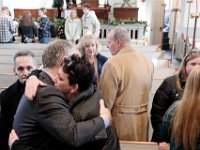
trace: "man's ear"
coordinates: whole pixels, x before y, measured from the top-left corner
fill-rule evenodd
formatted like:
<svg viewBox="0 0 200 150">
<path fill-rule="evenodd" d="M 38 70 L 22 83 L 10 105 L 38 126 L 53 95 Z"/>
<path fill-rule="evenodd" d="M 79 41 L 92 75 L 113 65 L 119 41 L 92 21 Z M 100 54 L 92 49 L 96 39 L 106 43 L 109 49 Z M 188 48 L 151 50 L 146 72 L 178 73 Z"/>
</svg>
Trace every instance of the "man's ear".
<svg viewBox="0 0 200 150">
<path fill-rule="evenodd" d="M 68 59 L 67 55 L 66 57 L 65 55 L 61 60 L 61 67 L 63 65 L 64 61 Z"/>
<path fill-rule="evenodd" d="M 13 71 L 16 76 L 17 74 L 15 70 L 17 69 L 14 67 L 13 66 Z"/>
<path fill-rule="evenodd" d="M 71 89 L 70 92 L 71 94 L 76 93 L 79 89 L 79 88 L 78 84 L 73 84 L 75 85 L 71 85 Z"/>
</svg>

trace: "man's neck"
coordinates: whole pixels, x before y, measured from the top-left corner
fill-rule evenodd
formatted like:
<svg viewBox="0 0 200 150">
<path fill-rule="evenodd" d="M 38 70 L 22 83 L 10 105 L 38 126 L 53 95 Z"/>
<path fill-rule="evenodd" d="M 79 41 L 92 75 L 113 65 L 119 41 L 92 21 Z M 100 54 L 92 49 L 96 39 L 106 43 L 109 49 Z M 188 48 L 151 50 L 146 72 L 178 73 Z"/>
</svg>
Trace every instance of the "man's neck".
<svg viewBox="0 0 200 150">
<path fill-rule="evenodd" d="M 52 80 L 54 81 L 57 76 L 58 76 L 58 72 L 60 67 L 54 67 L 50 68 L 44 68 L 44 71 L 48 73 Z"/>
</svg>

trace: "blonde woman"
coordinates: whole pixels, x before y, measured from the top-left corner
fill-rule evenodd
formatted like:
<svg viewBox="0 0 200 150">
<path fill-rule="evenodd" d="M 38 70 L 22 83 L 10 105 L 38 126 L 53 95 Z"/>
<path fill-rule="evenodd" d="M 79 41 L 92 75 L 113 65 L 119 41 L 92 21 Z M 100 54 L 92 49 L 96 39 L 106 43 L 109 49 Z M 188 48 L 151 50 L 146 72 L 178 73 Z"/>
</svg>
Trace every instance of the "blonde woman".
<svg viewBox="0 0 200 150">
<path fill-rule="evenodd" d="M 95 76 L 96 78 L 94 82 L 97 84 L 99 84 L 98 83 L 102 69 L 102 68 L 104 64 L 108 59 L 107 57 L 99 53 L 101 52 L 99 52 L 101 49 L 101 45 L 97 39 L 91 34 L 85 34 L 81 39 L 79 43 L 78 48 L 80 51 L 83 57 L 87 57 L 92 64 L 94 65 L 95 69 Z"/>
<path fill-rule="evenodd" d="M 70 16 L 66 19 L 65 24 L 65 35 L 66 39 L 75 42 L 73 43 L 78 43 L 79 37 L 80 39 L 81 31 L 81 22 L 80 18 L 78 18 L 76 9 L 72 9 L 70 13 Z"/>
<path fill-rule="evenodd" d="M 200 117 L 199 113 L 200 107 L 200 91 L 199 93 L 200 87 L 200 66 L 196 66 L 191 72 L 187 80 L 183 95 L 181 100 L 173 104 L 168 110 L 164 116 L 163 121 L 161 127 L 161 139 L 170 143 L 170 149 L 183 150 L 199 150 L 200 148 Z M 164 149 L 161 147 L 163 143 L 160 143 L 160 149 Z"/>
</svg>

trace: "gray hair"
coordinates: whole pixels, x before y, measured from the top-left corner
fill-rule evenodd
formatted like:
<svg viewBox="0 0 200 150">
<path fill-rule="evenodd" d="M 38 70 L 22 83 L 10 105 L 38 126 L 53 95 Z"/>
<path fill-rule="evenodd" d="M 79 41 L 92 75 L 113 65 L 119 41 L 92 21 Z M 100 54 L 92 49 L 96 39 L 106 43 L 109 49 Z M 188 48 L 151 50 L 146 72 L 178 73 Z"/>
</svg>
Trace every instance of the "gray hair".
<svg viewBox="0 0 200 150">
<path fill-rule="evenodd" d="M 74 54 L 75 48 L 74 44 L 72 42 L 60 39 L 59 39 L 57 40 L 56 40 L 52 42 L 47 46 L 43 52 L 42 59 L 43 66 L 44 68 L 49 67 L 54 67 L 58 65 L 59 65 L 59 64 L 64 56 L 72 56 L 70 55 Z"/>
<path fill-rule="evenodd" d="M 128 32 L 127 29 L 126 29 L 122 27 L 117 27 L 111 30 L 111 31 L 113 34 L 113 40 L 118 40 L 119 39 L 124 42 L 127 43 L 125 42 L 130 42 L 130 37 Z"/>
<path fill-rule="evenodd" d="M 32 56 L 30 57 L 35 58 L 35 56 L 33 52 L 26 50 L 24 51 L 18 51 L 14 56 L 14 65 L 16 65 L 16 61 L 17 57 L 26 56 Z M 35 61 L 35 63 L 36 63 L 36 62 Z"/>
</svg>

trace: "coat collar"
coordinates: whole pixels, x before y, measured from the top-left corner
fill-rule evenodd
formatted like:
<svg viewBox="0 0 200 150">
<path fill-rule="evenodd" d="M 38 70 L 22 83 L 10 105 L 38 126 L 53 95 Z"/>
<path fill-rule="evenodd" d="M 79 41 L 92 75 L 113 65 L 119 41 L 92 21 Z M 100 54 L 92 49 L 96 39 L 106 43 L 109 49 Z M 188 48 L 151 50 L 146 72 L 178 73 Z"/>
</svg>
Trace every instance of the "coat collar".
<svg viewBox="0 0 200 150">
<path fill-rule="evenodd" d="M 91 85 L 88 89 L 78 94 L 74 99 L 69 102 L 69 108 L 72 109 L 74 108 L 72 107 L 74 107 L 79 103 L 82 101 L 87 100 L 90 96 L 91 98 L 91 94 L 92 96 L 95 91 L 96 91 L 94 85 Z"/>
<path fill-rule="evenodd" d="M 54 85 L 54 83 L 51 77 L 44 71 L 43 70 L 40 74 L 40 78 L 46 83 L 51 84 L 49 85 Z"/>
<path fill-rule="evenodd" d="M 119 51 L 116 55 L 127 53 L 131 52 L 136 51 L 134 47 L 131 43 L 128 43 L 120 50 Z"/>
</svg>

